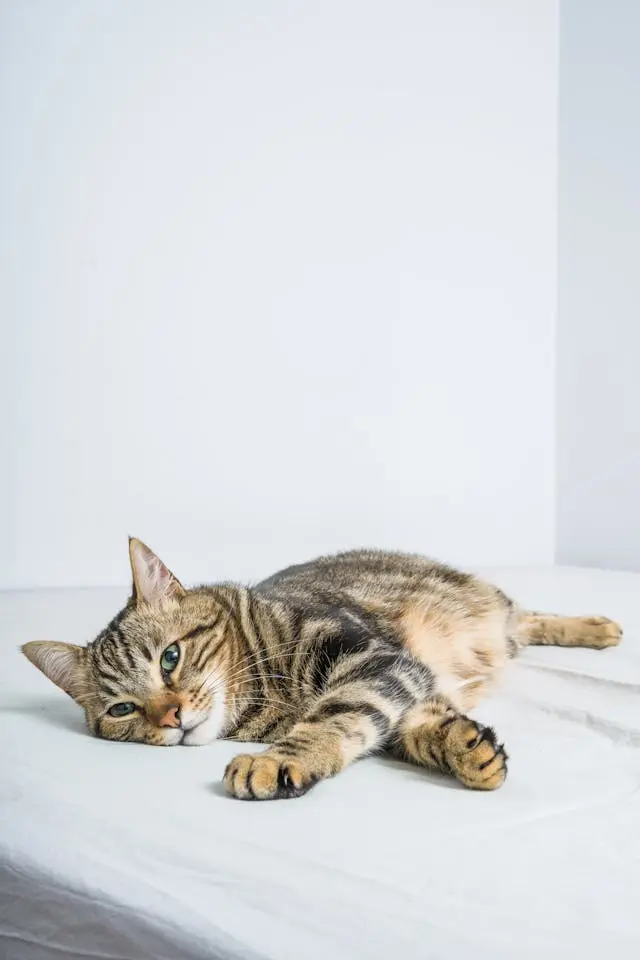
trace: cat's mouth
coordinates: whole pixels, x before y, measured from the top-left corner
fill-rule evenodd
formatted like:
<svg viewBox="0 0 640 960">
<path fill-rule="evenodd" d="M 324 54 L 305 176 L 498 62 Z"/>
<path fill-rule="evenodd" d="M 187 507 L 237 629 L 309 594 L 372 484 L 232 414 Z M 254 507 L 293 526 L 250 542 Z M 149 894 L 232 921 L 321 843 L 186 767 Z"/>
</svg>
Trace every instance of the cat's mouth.
<svg viewBox="0 0 640 960">
<path fill-rule="evenodd" d="M 192 717 L 184 717 L 180 731 L 181 735 L 179 743 L 189 746 L 206 744 L 220 736 L 224 726 L 224 708 L 220 710 L 215 708 L 205 714 L 199 713 Z"/>
<path fill-rule="evenodd" d="M 191 718 L 183 719 L 181 726 L 181 730 L 185 733 L 195 729 L 203 723 L 205 723 L 208 718 L 208 714 L 199 714 Z"/>
</svg>

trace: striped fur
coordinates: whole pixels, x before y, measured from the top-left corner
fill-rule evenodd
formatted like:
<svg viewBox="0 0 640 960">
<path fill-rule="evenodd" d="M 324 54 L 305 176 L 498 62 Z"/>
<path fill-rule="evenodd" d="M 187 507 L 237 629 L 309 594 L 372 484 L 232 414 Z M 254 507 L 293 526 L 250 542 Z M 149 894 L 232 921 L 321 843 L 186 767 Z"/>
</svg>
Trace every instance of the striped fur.
<svg viewBox="0 0 640 960">
<path fill-rule="evenodd" d="M 130 541 L 133 588 L 131 601 L 87 648 L 59 643 L 31 643 L 22 648 L 27 657 L 84 708 L 90 730 L 98 737 L 163 745 L 196 745 L 221 737 L 271 744 L 264 753 L 237 755 L 224 773 L 228 792 L 242 800 L 300 796 L 318 781 L 334 775 L 353 760 L 386 750 L 408 761 L 452 775 L 472 789 L 495 789 L 506 779 L 506 754 L 492 730 L 465 716 L 514 654 L 530 642 L 603 648 L 620 642 L 621 628 L 605 618 L 571 618 L 523 612 L 497 588 L 470 575 L 420 557 L 376 551 L 354 551 L 290 568 L 252 588 L 227 583 L 186 589 L 141 541 Z"/>
</svg>

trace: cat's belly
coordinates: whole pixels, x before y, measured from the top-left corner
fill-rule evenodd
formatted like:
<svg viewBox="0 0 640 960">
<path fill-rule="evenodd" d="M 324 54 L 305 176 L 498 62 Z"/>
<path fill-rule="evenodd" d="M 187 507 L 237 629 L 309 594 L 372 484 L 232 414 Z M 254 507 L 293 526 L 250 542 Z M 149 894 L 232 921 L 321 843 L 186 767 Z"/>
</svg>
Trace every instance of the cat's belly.
<svg viewBox="0 0 640 960">
<path fill-rule="evenodd" d="M 506 608 L 498 607 L 471 617 L 462 612 L 451 612 L 436 605 L 428 607 L 417 605 L 408 608 L 401 621 L 404 644 L 410 652 L 429 667 L 434 674 L 440 690 L 461 711 L 470 710 L 487 691 L 488 686 L 498 678 L 510 656 L 507 627 L 509 612 Z"/>
</svg>

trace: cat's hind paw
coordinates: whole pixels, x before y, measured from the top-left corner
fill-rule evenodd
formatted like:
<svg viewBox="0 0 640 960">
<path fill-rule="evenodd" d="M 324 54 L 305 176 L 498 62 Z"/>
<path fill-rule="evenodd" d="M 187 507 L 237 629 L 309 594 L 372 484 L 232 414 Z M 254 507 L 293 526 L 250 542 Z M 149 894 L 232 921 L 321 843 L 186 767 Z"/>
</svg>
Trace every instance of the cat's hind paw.
<svg viewBox="0 0 640 960">
<path fill-rule="evenodd" d="M 449 723 L 444 740 L 444 755 L 448 766 L 457 779 L 469 788 L 479 790 L 494 790 L 503 785 L 507 775 L 507 755 L 503 745 L 498 742 L 494 730 L 490 727 L 479 724 L 467 717 L 459 716 Z"/>
</svg>

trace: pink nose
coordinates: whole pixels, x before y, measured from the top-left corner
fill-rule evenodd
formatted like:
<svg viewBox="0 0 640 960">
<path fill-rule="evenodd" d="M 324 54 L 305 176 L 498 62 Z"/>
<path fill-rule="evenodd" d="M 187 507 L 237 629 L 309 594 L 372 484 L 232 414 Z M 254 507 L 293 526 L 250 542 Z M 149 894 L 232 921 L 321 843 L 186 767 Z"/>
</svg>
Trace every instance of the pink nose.
<svg viewBox="0 0 640 960">
<path fill-rule="evenodd" d="M 158 725 L 162 727 L 171 727 L 176 728 L 180 727 L 181 722 L 180 713 L 180 705 L 175 704 L 169 707 L 163 715 L 158 718 Z"/>
</svg>

